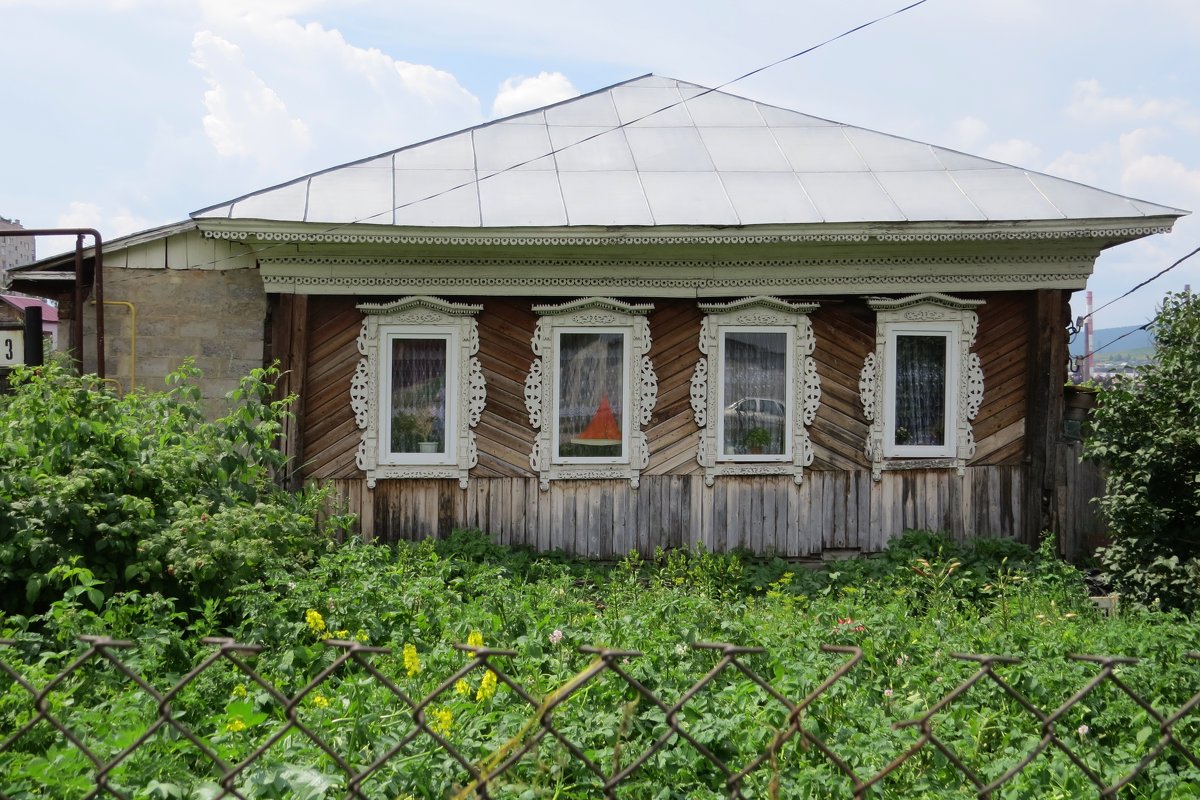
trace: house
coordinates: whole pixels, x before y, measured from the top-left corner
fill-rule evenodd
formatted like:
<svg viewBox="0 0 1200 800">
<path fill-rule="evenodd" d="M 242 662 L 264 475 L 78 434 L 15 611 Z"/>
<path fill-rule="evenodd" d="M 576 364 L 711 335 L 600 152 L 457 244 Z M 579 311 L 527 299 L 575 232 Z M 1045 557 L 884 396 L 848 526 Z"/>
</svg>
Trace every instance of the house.
<svg viewBox="0 0 1200 800">
<path fill-rule="evenodd" d="M 297 403 L 286 444 L 296 481 L 331 481 L 360 518 L 365 537 L 421 537 L 477 526 L 505 541 L 602 557 L 698 542 L 717 552 L 741 547 L 793 557 L 880 550 L 888 539 L 914 526 L 1031 540 L 1054 520 L 1070 293 L 1083 288 L 1100 251 L 1169 229 L 1183 212 L 961 153 L 777 108 L 653 74 L 540 109 L 313 174 L 194 212 L 189 220 L 105 245 L 105 297 L 129 305 L 108 315 L 108 374 L 129 377 L 135 348 L 138 385 L 153 385 L 186 355 L 206 370 L 210 397 L 226 391 L 248 369 L 278 358 Z M 17 276 L 24 287 L 57 266 L 48 259 Z"/>
<path fill-rule="evenodd" d="M 54 305 L 42 299 L 13 294 L 0 294 L 0 392 L 8 387 L 7 376 L 14 366 L 25 363 L 25 334 L 26 310 L 32 307 L 40 309 L 42 322 L 41 326 L 44 339 L 48 339 L 50 350 L 58 346 L 58 310 Z"/>
</svg>

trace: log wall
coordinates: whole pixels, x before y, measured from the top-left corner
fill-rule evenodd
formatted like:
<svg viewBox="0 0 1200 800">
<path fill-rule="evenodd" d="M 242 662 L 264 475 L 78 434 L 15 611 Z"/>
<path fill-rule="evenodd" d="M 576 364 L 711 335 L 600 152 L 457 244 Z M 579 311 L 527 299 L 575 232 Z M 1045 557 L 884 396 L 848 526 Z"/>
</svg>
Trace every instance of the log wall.
<svg viewBox="0 0 1200 800">
<path fill-rule="evenodd" d="M 537 319 L 530 306 L 547 298 L 461 298 L 481 304 L 479 357 L 487 385 L 487 403 L 476 431 L 480 460 L 465 491 L 453 480 L 385 480 L 369 491 L 353 463 L 359 436 L 349 405 L 349 384 L 359 357 L 355 342 L 362 319 L 354 298 L 312 296 L 306 304 L 278 303 L 275 311 L 285 317 L 303 312 L 308 352 L 299 371 L 303 416 L 297 422 L 303 479 L 331 481 L 350 509 L 359 514 L 364 536 L 391 540 L 441 536 L 458 527 L 478 527 L 503 542 L 611 559 L 630 551 L 698 544 L 719 552 L 739 548 L 794 557 L 815 556 L 827 551 L 878 551 L 891 538 L 910 528 L 944 529 L 958 536 L 1021 536 L 1028 515 L 1022 505 L 1027 494 L 1024 432 L 1032 325 L 1030 293 L 983 295 L 977 344 L 985 377 L 984 401 L 974 427 L 978 450 L 962 477 L 953 470 L 888 470 L 874 482 L 863 449 L 868 429 L 858 397 L 859 370 L 875 343 L 874 314 L 858 298 L 826 299 L 811 317 L 818 345 L 814 354 L 822 384 L 821 404 L 810 431 L 816 458 L 799 486 L 786 476 L 766 478 L 721 477 L 709 488 L 696 461 L 697 433 L 690 404 L 690 379 L 697 360 L 701 313 L 692 300 L 657 300 L 649 321 L 653 342 L 650 354 L 659 378 L 658 401 L 646 430 L 651 452 L 637 491 L 623 481 L 556 481 L 543 493 L 527 460 L 535 438 L 524 405 L 524 379 L 533 357 L 529 344 Z M 294 355 L 297 335 L 280 336 Z M 276 320 L 276 331 L 287 328 L 286 320 Z"/>
</svg>

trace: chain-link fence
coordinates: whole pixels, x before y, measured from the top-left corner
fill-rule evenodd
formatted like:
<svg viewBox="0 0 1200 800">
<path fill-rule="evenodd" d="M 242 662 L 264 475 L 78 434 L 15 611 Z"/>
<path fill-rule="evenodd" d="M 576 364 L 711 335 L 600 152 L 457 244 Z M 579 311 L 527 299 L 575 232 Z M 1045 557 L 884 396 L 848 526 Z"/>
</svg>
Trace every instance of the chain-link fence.
<svg viewBox="0 0 1200 800">
<path fill-rule="evenodd" d="M 1175 709 L 1156 709 L 1121 677 L 1136 659 L 1082 655 L 1068 657 L 1095 672 L 1054 708 L 1040 708 L 1013 684 L 1022 662 L 1009 656 L 953 654 L 971 673 L 920 714 L 891 725 L 903 745 L 876 768 L 832 742 L 852 739 L 817 712 L 818 705 L 838 706 L 846 678 L 864 658 L 859 647 L 824 646 L 833 670 L 799 699 L 787 697 L 751 666 L 761 648 L 696 642 L 712 667 L 674 700 L 665 699 L 634 674 L 638 651 L 582 647 L 587 666 L 548 692 L 532 693 L 505 668 L 517 652 L 458 644 L 465 662 L 424 696 L 412 696 L 374 662 L 391 650 L 348 640 L 326 639 L 329 655 L 312 675 L 291 675 L 287 689 L 265 678 L 251 663 L 261 648 L 224 639 L 204 639 L 211 651 L 167 689 L 153 686 L 132 666 L 135 644 L 102 637 L 82 637 L 86 650 L 39 687 L 22 674 L 22 659 L 0 659 L 0 670 L 11 680 L 0 697 L 0 746 L 0 798 L 55 796 L 100 797 L 594 797 L 691 797 L 670 787 L 672 765 L 691 763 L 689 775 L 708 774 L 710 797 L 797 797 L 793 772 L 809 770 L 823 774 L 810 796 L 894 796 L 902 773 L 904 787 L 922 786 L 959 795 L 1002 796 L 1022 773 L 1054 760 L 1056 773 L 1074 769 L 1075 785 L 1109 798 L 1153 770 L 1167 783 L 1136 796 L 1177 796 L 1169 786 L 1192 779 L 1200 767 L 1194 742 L 1199 691 Z M 1074 711 L 1095 709 L 1100 691 L 1116 695 L 1144 724 L 1127 732 L 1140 746 L 1141 758 L 1122 766 L 1088 743 Z M 778 712 L 764 730 L 699 734 L 704 713 L 721 715 L 720 707 L 702 702 L 702 694 L 730 684 L 751 685 Z M 493 696 L 498 690 L 520 709 L 519 723 L 486 736 L 455 736 L 444 705 L 449 696 Z M 81 729 L 71 722 L 77 705 L 88 700 L 87 680 L 100 672 L 142 701 L 133 733 L 126 718 Z M 1029 723 L 1025 738 L 1000 737 L 1007 745 L 981 749 L 986 731 L 941 730 L 947 708 L 981 695 L 972 719 L 985 719 L 1002 704 Z M 197 733 L 205 724 L 192 695 L 204 681 L 232 679 L 242 702 L 217 735 Z M 307 712 L 324 706 L 334 680 L 344 692 L 368 686 L 373 723 L 364 730 L 355 717 L 313 717 Z M 621 709 L 591 709 L 589 692 L 600 681 L 615 681 L 627 701 Z M 167 775 L 167 763 L 187 763 L 192 786 L 158 777 L 144 785 L 130 785 L 130 774 Z M 39 770 L 69 770 L 75 777 L 43 795 L 35 786 Z M 419 767 L 440 776 L 439 788 L 404 777 Z M 320 770 L 287 765 L 300 751 L 322 763 Z M 559 722 L 568 709 L 592 724 L 565 726 Z M 748 757 L 734 744 L 741 740 L 766 742 Z M 161 764 L 161 770 L 133 769 L 139 758 Z M 230 742 L 250 726 L 257 735 Z M 403 654 L 411 675 L 416 656 Z"/>
</svg>

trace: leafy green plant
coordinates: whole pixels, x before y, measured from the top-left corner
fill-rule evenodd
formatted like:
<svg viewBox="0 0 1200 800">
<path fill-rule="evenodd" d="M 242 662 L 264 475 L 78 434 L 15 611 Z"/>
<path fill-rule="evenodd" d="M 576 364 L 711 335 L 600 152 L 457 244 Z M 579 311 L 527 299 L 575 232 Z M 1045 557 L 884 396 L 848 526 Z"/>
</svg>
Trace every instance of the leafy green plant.
<svg viewBox="0 0 1200 800">
<path fill-rule="evenodd" d="M 529 727 L 536 708 L 478 667 L 446 687 L 442 681 L 470 661 L 455 645 L 468 642 L 515 651 L 493 662 L 539 702 L 587 668 L 593 657 L 577 648 L 595 644 L 638 651 L 616 665 L 670 705 L 720 662 L 720 653 L 692 646 L 695 642 L 726 641 L 765 649 L 738 657 L 786 698 L 805 698 L 844 662 L 845 655 L 821 653 L 823 643 L 861 648 L 863 661 L 808 707 L 799 722 L 865 776 L 913 743 L 919 732 L 893 724 L 918 717 L 976 670 L 952 652 L 1011 653 L 1023 661 L 996 669 L 1037 706 L 1051 710 L 1073 695 L 1098 669 L 1066 658 L 1072 652 L 1135 656 L 1143 662 L 1119 666 L 1119 678 L 1164 713 L 1180 707 L 1196 692 L 1194 620 L 1178 613 L 1133 610 L 1117 618 L 1102 618 L 1090 607 L 1077 572 L 1054 557 L 1051 542 L 1034 551 L 1009 542 L 961 542 L 939 532 L 909 531 L 879 557 L 846 560 L 824 570 L 696 550 L 633 554 L 611 568 L 501 547 L 478 531 L 457 531 L 447 540 L 375 545 L 348 543 L 300 565 L 273 562 L 233 593 L 234 622 L 184 616 L 168 598 L 137 592 L 111 594 L 97 609 L 88 594 L 94 578 L 69 563 L 55 577 L 83 591 L 65 592 L 40 618 L 0 617 L 0 637 L 16 642 L 0 655 L 35 686 L 44 686 L 80 653 L 75 634 L 102 630 L 139 644 L 118 654 L 151 684 L 165 691 L 210 650 L 197 639 L 213 633 L 263 647 L 247 664 L 290 698 L 335 662 L 338 638 L 391 650 L 359 654 L 414 701 L 442 689 L 425 707 L 426 721 L 474 763 L 482 765 Z M 220 660 L 171 698 L 172 713 L 232 764 L 287 725 L 292 713 L 359 770 L 412 731 L 412 708 L 352 661 L 326 676 L 291 709 L 232 665 Z M 598 764 L 628 763 L 669 731 L 663 709 L 611 675 L 593 680 L 553 710 L 553 726 Z M 748 764 L 788 723 L 787 708 L 732 667 L 691 696 L 675 716 L 691 737 L 732 765 Z M 1031 749 L 1042 737 L 1041 722 L 984 680 L 937 714 L 939 738 L 989 781 Z M 44 698 L 56 717 L 110 757 L 154 722 L 158 706 L 118 671 L 99 664 L 71 673 Z M 1055 731 L 1112 781 L 1159 737 L 1158 723 L 1121 692 L 1104 685 L 1057 719 Z M 130 797 L 205 797 L 219 792 L 213 763 L 182 737 L 159 734 L 108 774 L 110 784 Z M 13 798 L 78 796 L 92 790 L 91 765 L 43 723 L 0 756 L 0 791 Z M 347 776 L 305 735 L 281 738 L 262 761 L 239 774 L 234 786 L 245 797 L 343 796 Z M 452 797 L 469 776 L 425 734 L 420 734 L 363 786 L 368 797 Z M 489 791 L 495 797 L 592 798 L 600 793 L 597 780 L 549 736 Z M 853 788 L 820 751 L 794 741 L 747 781 L 747 797 L 849 797 Z M 719 797 L 726 777 L 678 739 L 649 758 L 619 793 L 633 797 Z M 963 797 L 964 778 L 928 749 L 881 783 L 882 797 Z M 1063 759 L 1038 758 L 999 794 L 1014 797 L 1075 797 L 1096 794 L 1080 771 Z M 1139 798 L 1185 797 L 1200 772 L 1169 750 L 1124 792 Z M 0 730 L 16 731 L 38 710 L 30 694 L 12 682 L 0 685 Z M 1185 717 L 1173 729 L 1182 742 L 1198 741 L 1200 721 Z"/>
<path fill-rule="evenodd" d="M 1131 601 L 1187 609 L 1200 607 L 1200 475 L 1200 299 L 1188 293 L 1167 294 L 1154 323 L 1156 362 L 1139 367 L 1134 377 L 1117 382 L 1113 388 L 1101 392 L 1090 435 L 1085 443 L 1085 456 L 1103 461 L 1107 469 L 1106 488 L 1099 505 L 1112 531 L 1113 543 L 1098 553 L 1108 583 Z"/>
<path fill-rule="evenodd" d="M 317 519 L 328 498 L 319 490 L 288 494 L 271 482 L 284 457 L 274 446 L 291 400 L 273 398 L 275 368 L 253 371 L 229 397 L 229 413 L 210 423 L 205 419 L 194 365 L 185 364 L 169 378 L 165 391 L 119 395 L 93 376 L 74 376 L 57 363 L 34 369 L 18 368 L 11 377 L 13 393 L 0 399 L 0 594 L 3 611 L 26 614 L 46 609 L 57 596 L 50 577 L 63 568 L 86 569 L 94 582 L 87 590 L 88 597 L 131 590 L 159 592 L 182 600 L 185 607 L 225 597 L 231 589 L 259 575 L 267 564 L 304 563 L 331 546 Z M 344 526 L 344 518 L 334 516 L 323 525 L 332 532 Z"/>
</svg>

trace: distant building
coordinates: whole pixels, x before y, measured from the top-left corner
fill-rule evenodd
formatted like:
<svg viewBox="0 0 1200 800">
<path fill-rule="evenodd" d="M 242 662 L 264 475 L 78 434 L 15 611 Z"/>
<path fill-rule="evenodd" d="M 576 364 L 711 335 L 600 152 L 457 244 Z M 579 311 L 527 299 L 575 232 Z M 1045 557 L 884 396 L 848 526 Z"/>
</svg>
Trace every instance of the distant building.
<svg viewBox="0 0 1200 800">
<path fill-rule="evenodd" d="M 0 286 L 5 285 L 4 275 L 7 270 L 25 264 L 32 263 L 35 259 L 35 248 L 34 237 L 30 236 L 14 237 L 2 235 L 5 230 L 19 230 L 24 229 L 19 220 L 11 220 L 0 216 Z"/>
</svg>

